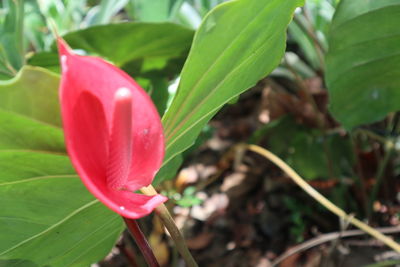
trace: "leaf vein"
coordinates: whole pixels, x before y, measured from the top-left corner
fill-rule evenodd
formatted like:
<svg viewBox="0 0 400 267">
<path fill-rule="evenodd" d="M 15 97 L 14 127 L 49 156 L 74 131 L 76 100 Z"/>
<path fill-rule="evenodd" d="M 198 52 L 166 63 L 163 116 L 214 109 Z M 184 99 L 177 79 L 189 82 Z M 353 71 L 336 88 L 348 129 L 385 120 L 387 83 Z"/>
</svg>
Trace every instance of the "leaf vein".
<svg viewBox="0 0 400 267">
<path fill-rule="evenodd" d="M 60 225 L 69 219 L 78 214 L 84 210 L 92 206 L 97 203 L 99 203 L 97 199 L 88 203 L 72 212 L 56 223 L 52 225 L 43 231 L 32 236 L 20 242 L 12 247 L 1 252 L 0 251 L 0 256 L 1 256 L 29 242 L 34 239 L 39 237 L 47 233 L 53 229 Z"/>
</svg>

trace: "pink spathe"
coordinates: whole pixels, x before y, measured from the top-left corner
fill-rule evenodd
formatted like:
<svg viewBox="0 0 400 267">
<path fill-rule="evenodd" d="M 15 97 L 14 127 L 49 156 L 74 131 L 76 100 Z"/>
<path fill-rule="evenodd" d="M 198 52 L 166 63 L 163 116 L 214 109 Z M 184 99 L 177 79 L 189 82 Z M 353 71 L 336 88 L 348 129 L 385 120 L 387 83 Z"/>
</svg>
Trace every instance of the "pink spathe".
<svg viewBox="0 0 400 267">
<path fill-rule="evenodd" d="M 147 186 L 152 182 L 156 173 L 161 166 L 164 154 L 164 140 L 162 126 L 159 115 L 150 98 L 131 77 L 116 67 L 99 58 L 75 55 L 70 49 L 63 39 L 59 39 L 58 43 L 62 72 L 60 91 L 60 98 L 64 131 L 67 149 L 71 160 L 82 181 L 91 193 L 109 208 L 127 218 L 136 219 L 149 214 L 157 206 L 166 201 L 166 197 L 160 195 L 150 196 L 133 193 L 142 187 Z"/>
</svg>

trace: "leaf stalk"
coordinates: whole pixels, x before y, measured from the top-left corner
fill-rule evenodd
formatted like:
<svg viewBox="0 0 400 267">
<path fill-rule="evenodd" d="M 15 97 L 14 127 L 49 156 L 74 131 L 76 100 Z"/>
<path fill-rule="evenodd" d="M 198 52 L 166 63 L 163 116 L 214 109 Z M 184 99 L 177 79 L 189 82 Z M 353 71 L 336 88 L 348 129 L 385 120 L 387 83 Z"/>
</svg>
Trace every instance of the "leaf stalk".
<svg viewBox="0 0 400 267">
<path fill-rule="evenodd" d="M 155 209 L 156 213 L 160 218 L 163 223 L 167 229 L 176 246 L 177 249 L 186 263 L 188 267 L 198 267 L 198 266 L 190 252 L 187 246 L 184 238 L 180 231 L 176 225 L 170 213 L 164 204 L 161 204 Z M 150 186 L 141 188 L 140 190 L 143 194 L 151 196 L 157 194 L 157 192 L 151 184 Z"/>
</svg>

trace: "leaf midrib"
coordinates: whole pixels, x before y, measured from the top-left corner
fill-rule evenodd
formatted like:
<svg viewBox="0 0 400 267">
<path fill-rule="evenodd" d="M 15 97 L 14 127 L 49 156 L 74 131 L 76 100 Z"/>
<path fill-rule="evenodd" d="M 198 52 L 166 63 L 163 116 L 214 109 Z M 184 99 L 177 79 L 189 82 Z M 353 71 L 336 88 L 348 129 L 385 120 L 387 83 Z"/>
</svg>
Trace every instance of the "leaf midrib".
<svg viewBox="0 0 400 267">
<path fill-rule="evenodd" d="M 237 71 L 240 67 L 246 63 L 261 51 L 264 47 L 268 45 L 267 41 L 278 34 L 276 31 L 265 39 L 267 40 L 255 50 L 254 50 L 250 56 L 246 58 L 241 62 L 220 81 L 202 101 L 194 107 L 190 113 L 182 119 L 181 123 L 174 129 L 173 133 L 179 133 L 180 129 L 179 125 L 184 125 L 190 116 L 192 114 L 210 97 L 216 92 L 227 79 L 229 77 Z M 167 136 L 166 139 L 168 144 L 166 147 L 167 151 L 177 140 L 189 131 L 196 126 L 205 118 L 217 110 L 225 104 L 221 104 L 216 107 L 209 112 L 202 116 L 182 132 L 175 137 L 171 142 L 168 142 L 169 138 L 174 137 L 171 132 L 171 136 Z M 235 40 L 245 31 L 246 31 L 249 26 L 253 24 L 260 14 L 266 10 L 262 9 L 246 26 L 235 38 Z M 163 167 L 181 151 L 179 151 L 168 158 L 162 165 Z M 198 86 L 201 81 L 206 75 L 210 71 L 211 66 L 202 77 L 197 81 L 196 86 Z M 230 45 L 228 49 L 224 50 L 212 65 L 212 66 L 221 58 L 222 54 L 226 51 L 233 45 L 234 41 Z M 227 100 L 227 102 L 235 97 L 241 93 L 239 92 L 232 97 Z M 274 16 L 271 20 L 275 19 L 277 15 L 275 11 Z M 195 91 L 194 87 L 190 92 Z"/>
<path fill-rule="evenodd" d="M 174 144 L 178 139 L 189 131 L 205 118 L 215 112 L 225 104 L 221 104 L 204 115 L 199 118 L 194 124 L 192 124 L 177 136 L 167 145 L 166 150 Z M 217 87 L 228 78 L 228 76 L 232 75 L 236 70 L 238 68 L 242 65 L 244 64 L 254 56 L 258 55 L 258 52 L 264 48 L 263 44 L 249 57 L 240 64 L 218 84 Z M 167 160 L 163 162 L 162 166 L 164 166 L 177 155 L 182 152 L 180 150 L 169 157 Z M 234 95 L 226 101 L 228 102 L 233 99 L 242 92 L 238 92 L 238 93 Z M 265 45 L 267 45 L 266 42 Z M 270 35 L 273 36 L 275 35 Z"/>
<path fill-rule="evenodd" d="M 72 175 L 46 175 L 33 177 L 20 180 L 11 182 L 0 183 L 0 187 L 3 186 L 13 185 L 22 183 L 38 181 L 43 180 L 51 179 L 56 178 L 54 179 L 69 178 L 67 179 L 76 178 L 80 178 L 78 177 L 80 176 L 71 174 Z"/>
<path fill-rule="evenodd" d="M 243 27 L 226 48 L 222 50 L 222 51 L 206 71 L 201 77 L 199 77 L 193 86 L 186 98 L 185 102 L 189 101 L 189 99 L 193 96 L 192 92 L 195 92 L 200 83 L 208 76 L 207 74 L 214 68 L 216 64 L 220 62 L 221 58 L 227 53 L 235 43 L 237 39 L 241 38 L 243 34 L 253 23 L 258 17 L 261 13 L 265 11 L 265 9 L 260 9 L 260 12 L 259 12 L 252 18 L 248 24 Z M 177 116 L 175 116 L 165 129 L 166 135 L 166 139 L 170 138 L 168 133 L 171 128 L 175 130 L 177 129 L 177 127 L 173 127 L 176 123 Z M 197 33 L 194 38 L 193 42 L 194 44 L 197 40 Z M 229 2 L 227 4 L 223 5 L 223 4 L 219 6 L 220 9 L 225 7 Z M 217 13 L 218 7 L 213 11 Z M 206 21 L 208 17 L 208 16 L 203 20 Z M 188 60 L 192 57 L 189 55 Z M 182 119 L 182 120 L 186 120 L 185 119 L 187 116 Z M 266 5 L 267 8 L 270 5 Z M 191 48 L 194 49 L 195 47 Z M 180 113 L 175 113 L 178 114 Z"/>
</svg>

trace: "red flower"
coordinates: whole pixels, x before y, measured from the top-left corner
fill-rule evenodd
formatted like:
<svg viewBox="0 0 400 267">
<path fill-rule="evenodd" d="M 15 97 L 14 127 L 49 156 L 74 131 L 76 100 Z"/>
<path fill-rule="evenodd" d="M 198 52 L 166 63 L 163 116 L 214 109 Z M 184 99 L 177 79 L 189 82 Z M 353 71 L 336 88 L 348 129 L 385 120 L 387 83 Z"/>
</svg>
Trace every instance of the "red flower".
<svg viewBox="0 0 400 267">
<path fill-rule="evenodd" d="M 60 91 L 60 96 L 63 124 L 67 149 L 72 162 L 82 181 L 91 193 L 109 208 L 125 217 L 134 219 L 142 217 L 148 214 L 157 206 L 168 199 L 162 195 L 149 196 L 133 193 L 137 190 L 150 184 L 161 165 L 164 154 L 164 141 L 161 122 L 157 111 L 150 98 L 133 79 L 121 70 L 99 58 L 75 55 L 63 40 L 59 38 L 58 43 L 62 72 Z"/>
</svg>

